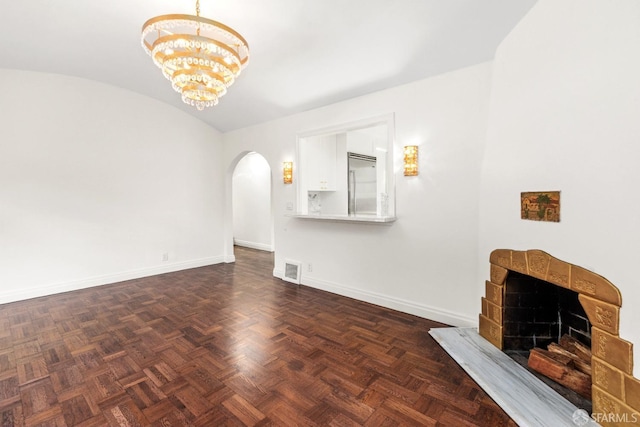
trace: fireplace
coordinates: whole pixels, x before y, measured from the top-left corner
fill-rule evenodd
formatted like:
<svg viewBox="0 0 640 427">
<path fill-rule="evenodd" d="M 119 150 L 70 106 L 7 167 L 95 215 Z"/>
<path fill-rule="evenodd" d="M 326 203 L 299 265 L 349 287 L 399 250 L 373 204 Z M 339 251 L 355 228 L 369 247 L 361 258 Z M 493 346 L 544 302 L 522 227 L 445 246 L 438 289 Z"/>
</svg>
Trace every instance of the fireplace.
<svg viewBox="0 0 640 427">
<path fill-rule="evenodd" d="M 583 342 L 590 343 L 593 356 L 591 364 L 593 376 L 592 397 L 594 414 L 640 414 L 640 381 L 633 377 L 633 361 L 632 344 L 619 336 L 619 316 L 622 300 L 619 290 L 605 278 L 583 268 L 560 260 L 540 250 L 519 251 L 500 249 L 492 252 L 490 258 L 490 280 L 486 281 L 481 313 L 479 317 L 479 334 L 501 350 L 527 350 L 536 345 L 539 338 L 550 339 L 561 323 L 571 323 L 574 335 Z M 545 319 L 530 325 L 514 325 L 510 310 L 522 301 L 516 301 L 510 290 L 518 287 L 526 289 L 528 293 L 545 293 L 558 294 L 558 299 L 547 298 L 551 306 L 540 319 Z M 567 319 L 554 323 L 553 318 L 564 314 L 558 312 L 557 305 L 564 305 L 569 308 L 561 309 L 569 312 Z M 610 425 L 605 419 L 601 424 Z M 513 334 L 517 328 L 518 336 Z"/>
</svg>

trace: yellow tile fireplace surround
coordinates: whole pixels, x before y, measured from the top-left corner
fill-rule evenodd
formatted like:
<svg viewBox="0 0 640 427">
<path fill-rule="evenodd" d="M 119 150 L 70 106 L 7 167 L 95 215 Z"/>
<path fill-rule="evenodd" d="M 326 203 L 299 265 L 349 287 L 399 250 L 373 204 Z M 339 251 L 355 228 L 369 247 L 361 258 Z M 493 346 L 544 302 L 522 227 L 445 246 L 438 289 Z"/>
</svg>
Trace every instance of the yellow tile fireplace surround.
<svg viewBox="0 0 640 427">
<path fill-rule="evenodd" d="M 633 344 L 619 337 L 619 315 L 622 302 L 620 291 L 606 279 L 581 267 L 562 261 L 540 250 L 519 251 L 504 249 L 497 249 L 490 254 L 490 280 L 486 281 L 486 293 L 482 300 L 482 309 L 479 319 L 479 334 L 500 349 L 503 350 L 503 319 L 506 282 L 509 270 L 534 277 L 578 293 L 578 298 L 588 317 L 592 327 L 592 391 L 593 413 L 599 415 L 604 413 L 604 418 L 598 421 L 605 426 L 624 425 L 628 426 L 640 421 L 640 381 L 633 376 Z"/>
</svg>

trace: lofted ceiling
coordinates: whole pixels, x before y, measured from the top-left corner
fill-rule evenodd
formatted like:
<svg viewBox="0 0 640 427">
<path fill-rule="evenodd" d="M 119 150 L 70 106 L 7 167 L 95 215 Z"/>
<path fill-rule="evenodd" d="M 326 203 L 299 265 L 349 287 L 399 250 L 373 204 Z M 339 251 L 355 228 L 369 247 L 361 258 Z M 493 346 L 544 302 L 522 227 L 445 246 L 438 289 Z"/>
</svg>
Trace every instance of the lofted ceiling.
<svg viewBox="0 0 640 427">
<path fill-rule="evenodd" d="M 529 0 L 201 0 L 201 16 L 221 22 L 238 31 L 249 42 L 251 53 L 249 64 L 218 105 L 200 112 L 184 104 L 141 47 L 140 34 L 143 22 L 157 15 L 175 13 L 195 14 L 195 0 L 118 0 L 100 1 L 78 0 L 3 0 L 0 4 L 0 68 L 27 70 L 62 74 L 90 79 L 137 92 L 174 106 L 225 132 L 300 112 L 478 63 L 491 60 L 499 43 L 537 1 Z"/>
</svg>

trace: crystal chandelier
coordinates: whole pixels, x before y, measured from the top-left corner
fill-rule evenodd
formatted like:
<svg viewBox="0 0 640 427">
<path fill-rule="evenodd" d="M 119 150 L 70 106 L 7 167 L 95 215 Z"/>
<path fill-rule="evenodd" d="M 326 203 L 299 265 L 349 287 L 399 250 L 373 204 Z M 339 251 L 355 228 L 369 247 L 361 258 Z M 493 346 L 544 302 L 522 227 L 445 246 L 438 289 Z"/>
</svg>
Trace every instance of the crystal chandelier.
<svg viewBox="0 0 640 427">
<path fill-rule="evenodd" d="M 173 14 L 154 17 L 144 23 L 142 31 L 142 46 L 161 70 L 166 78 L 170 80 L 174 89 L 182 95 L 182 100 L 187 104 L 194 106 L 199 110 L 215 105 L 233 83 L 243 68 L 247 65 L 249 57 L 249 48 L 247 42 L 239 33 L 221 23 L 205 18 L 200 17 L 200 0 L 196 0 L 196 15 Z"/>
</svg>

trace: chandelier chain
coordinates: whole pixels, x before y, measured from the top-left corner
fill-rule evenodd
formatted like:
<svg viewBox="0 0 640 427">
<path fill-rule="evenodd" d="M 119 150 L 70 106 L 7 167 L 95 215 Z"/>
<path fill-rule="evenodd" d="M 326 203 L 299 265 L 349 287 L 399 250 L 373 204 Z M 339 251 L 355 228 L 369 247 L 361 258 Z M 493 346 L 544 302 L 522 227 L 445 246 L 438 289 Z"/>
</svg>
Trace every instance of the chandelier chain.
<svg viewBox="0 0 640 427">
<path fill-rule="evenodd" d="M 200 1 L 198 0 L 196 0 L 196 15 L 199 19 L 200 15 Z M 198 25 L 196 31 L 197 36 L 200 36 L 201 26 L 200 22 L 198 20 Z"/>
</svg>

